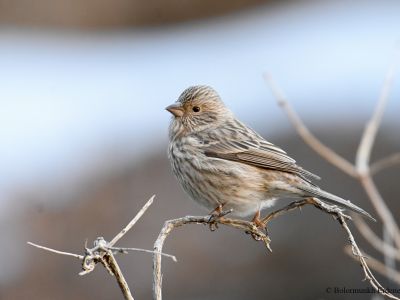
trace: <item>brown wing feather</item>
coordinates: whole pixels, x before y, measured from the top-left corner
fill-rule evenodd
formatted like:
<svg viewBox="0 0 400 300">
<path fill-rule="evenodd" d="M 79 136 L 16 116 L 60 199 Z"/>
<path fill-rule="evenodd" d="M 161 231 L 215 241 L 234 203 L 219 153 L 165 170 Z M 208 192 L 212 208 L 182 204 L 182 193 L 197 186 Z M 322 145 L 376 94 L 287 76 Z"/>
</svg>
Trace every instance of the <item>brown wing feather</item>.
<svg viewBox="0 0 400 300">
<path fill-rule="evenodd" d="M 309 181 L 309 178 L 320 179 L 318 176 L 302 168 L 295 163 L 295 160 L 288 156 L 283 150 L 272 144 L 264 140 L 258 141 L 251 140 L 233 141 L 226 140 L 224 141 L 214 141 L 205 147 L 205 153 L 207 156 L 244 163 L 266 169 L 278 170 L 295 174 Z"/>
</svg>

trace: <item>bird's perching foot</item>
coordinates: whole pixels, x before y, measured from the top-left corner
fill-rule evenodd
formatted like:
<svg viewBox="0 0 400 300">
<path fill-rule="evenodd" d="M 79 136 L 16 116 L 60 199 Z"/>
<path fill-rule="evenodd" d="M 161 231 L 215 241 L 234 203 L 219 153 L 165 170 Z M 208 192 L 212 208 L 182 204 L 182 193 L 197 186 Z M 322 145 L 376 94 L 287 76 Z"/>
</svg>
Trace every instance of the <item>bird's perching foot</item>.
<svg viewBox="0 0 400 300">
<path fill-rule="evenodd" d="M 255 230 L 247 232 L 247 233 L 251 234 L 252 238 L 257 241 L 264 241 L 265 244 L 269 251 L 272 252 L 272 250 L 270 247 L 270 240 L 267 228 L 267 224 L 260 219 L 260 211 L 257 211 L 254 216 L 251 222 L 254 226 Z M 261 233 L 256 233 L 256 232 L 260 232 Z"/>
<path fill-rule="evenodd" d="M 210 216 L 208 221 L 209 227 L 211 231 L 216 231 L 214 230 L 218 229 L 218 220 L 222 219 L 224 216 L 232 212 L 232 209 L 224 211 L 222 210 L 223 206 L 223 204 L 219 204 L 211 213 L 210 211 Z"/>
<path fill-rule="evenodd" d="M 268 236 L 267 224 L 261 220 L 260 215 L 261 217 L 260 210 L 258 210 L 255 214 L 251 222 L 255 224 L 256 227 L 262 231 L 264 231 L 267 236 Z"/>
</svg>

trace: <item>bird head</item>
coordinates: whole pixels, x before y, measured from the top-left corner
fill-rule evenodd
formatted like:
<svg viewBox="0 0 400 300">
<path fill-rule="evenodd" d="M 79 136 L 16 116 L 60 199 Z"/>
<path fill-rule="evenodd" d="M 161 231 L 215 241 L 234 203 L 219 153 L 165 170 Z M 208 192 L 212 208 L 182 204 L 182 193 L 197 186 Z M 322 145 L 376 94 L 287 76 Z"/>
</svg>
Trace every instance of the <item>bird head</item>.
<svg viewBox="0 0 400 300">
<path fill-rule="evenodd" d="M 199 131 L 216 126 L 231 116 L 230 110 L 225 106 L 217 92 L 211 87 L 203 85 L 189 87 L 184 90 L 175 103 L 165 108 L 173 115 L 171 126 L 177 129 L 185 130 L 187 132 Z"/>
</svg>

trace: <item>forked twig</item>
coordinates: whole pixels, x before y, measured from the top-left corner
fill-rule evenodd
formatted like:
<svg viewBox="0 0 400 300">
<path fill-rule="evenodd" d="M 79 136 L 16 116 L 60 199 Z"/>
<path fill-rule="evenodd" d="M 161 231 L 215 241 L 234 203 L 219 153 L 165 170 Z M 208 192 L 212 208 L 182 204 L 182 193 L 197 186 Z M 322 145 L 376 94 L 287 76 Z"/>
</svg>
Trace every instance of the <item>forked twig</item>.
<svg viewBox="0 0 400 300">
<path fill-rule="evenodd" d="M 397 55 L 389 70 L 383 85 L 382 91 L 374 112 L 365 129 L 359 146 L 357 151 L 356 164 L 354 165 L 349 162 L 321 142 L 311 133 L 280 91 L 270 75 L 265 75 L 264 77 L 278 103 L 283 109 L 296 130 L 301 137 L 314 151 L 333 165 L 349 175 L 359 180 L 367 194 L 370 200 L 395 243 L 400 250 L 400 231 L 397 224 L 385 202 L 382 198 L 372 179 L 369 164 L 370 155 L 384 110 L 386 103 L 388 99 L 398 64 Z M 393 165 L 398 160 L 391 157 L 390 161 Z M 387 163 L 389 158 L 385 160 L 385 167 L 388 167 Z"/>
<path fill-rule="evenodd" d="M 300 136 L 312 149 L 329 162 L 337 167 L 347 174 L 353 177 L 357 177 L 358 175 L 356 170 L 354 166 L 347 160 L 325 145 L 317 138 L 310 132 L 296 112 L 289 103 L 272 78 L 269 74 L 264 74 L 264 78 L 271 90 L 278 103 L 282 108 L 288 116 L 289 120 L 297 131 Z"/>
<path fill-rule="evenodd" d="M 378 260 L 374 258 L 367 254 L 363 254 L 363 256 L 367 258 L 368 262 L 368 265 L 373 269 L 382 275 L 388 278 L 394 282 L 398 284 L 400 284 L 400 272 L 397 271 L 393 269 L 388 270 L 387 266 Z M 347 254 L 351 255 L 353 253 L 352 252 L 351 248 L 346 247 L 345 250 Z M 353 256 L 354 260 L 355 259 L 357 258 Z"/>
<path fill-rule="evenodd" d="M 393 166 L 397 164 L 400 164 L 400 152 L 396 152 L 398 153 L 393 153 L 393 154 L 383 158 L 371 164 L 370 169 L 371 176 L 372 175 L 374 175 L 380 172 L 385 169 Z"/>
<path fill-rule="evenodd" d="M 85 246 L 85 255 L 81 255 L 57 250 L 30 242 L 28 244 L 37 248 L 50 252 L 62 255 L 74 257 L 82 261 L 82 270 L 78 275 L 85 275 L 93 271 L 98 263 L 100 263 L 107 269 L 110 274 L 115 277 L 125 299 L 130 300 L 134 299 L 128 285 L 118 264 L 114 257 L 114 253 L 124 253 L 127 251 L 135 251 L 155 253 L 155 251 L 137 248 L 124 248 L 114 247 L 115 243 L 125 235 L 141 217 L 152 203 L 155 196 L 152 196 L 137 214 L 129 223 L 126 227 L 113 238 L 111 242 L 107 242 L 103 237 L 98 237 L 94 242 L 94 248 L 88 248 Z M 166 256 L 176 261 L 176 257 L 172 255 L 159 252 L 157 254 Z"/>
<path fill-rule="evenodd" d="M 223 217 L 221 218 L 217 218 L 210 222 L 210 215 L 206 216 L 188 216 L 176 219 L 166 221 L 157 239 L 154 244 L 154 249 L 155 253 L 153 256 L 153 300 L 162 300 L 162 283 L 161 260 L 161 254 L 164 243 L 169 234 L 175 229 L 184 225 L 191 224 L 198 224 L 213 225 L 220 224 L 232 227 L 241 230 L 250 235 L 257 241 L 262 241 L 269 251 L 272 251 L 270 247 L 270 241 L 269 236 L 256 226 L 253 222 L 237 219 L 232 219 Z"/>
<path fill-rule="evenodd" d="M 382 221 L 382 222 L 395 243 L 397 248 L 400 249 L 400 231 L 395 219 L 393 215 L 387 206 L 381 195 L 378 190 L 370 175 L 360 177 L 360 181 L 362 185 L 369 197 L 371 202 L 376 210 Z"/>
<path fill-rule="evenodd" d="M 142 216 L 153 202 L 155 197 L 155 195 L 153 195 L 146 203 L 136 215 L 127 225 L 127 226 L 120 231 L 109 243 L 109 247 L 111 247 L 116 244 L 116 242 L 120 240 L 136 223 Z"/>
<path fill-rule="evenodd" d="M 355 165 L 357 170 L 359 174 L 369 174 L 370 171 L 369 168 L 370 157 L 372 150 L 376 137 L 384 112 L 390 93 L 393 83 L 397 68 L 398 63 L 397 60 L 391 65 L 384 82 L 383 87 L 375 109 L 371 118 L 367 123 L 364 130 L 356 155 L 356 161 Z"/>
<path fill-rule="evenodd" d="M 323 202 L 316 198 L 308 198 L 301 201 L 292 203 L 282 209 L 276 211 L 271 213 L 262 220 L 265 222 L 269 222 L 274 218 L 296 208 L 299 208 L 307 204 L 313 205 L 317 208 L 326 213 L 333 215 L 337 219 L 339 223 L 345 231 L 348 237 L 354 258 L 358 260 L 363 270 L 365 277 L 376 290 L 381 294 L 391 299 L 400 299 L 387 291 L 377 280 L 372 273 L 363 256 L 355 240 L 353 235 L 346 222 L 346 220 L 351 220 L 351 218 L 343 213 L 342 209 L 338 208 L 339 207 L 329 205 Z"/>
<path fill-rule="evenodd" d="M 369 243 L 372 246 L 383 254 L 400 261 L 400 251 L 394 247 L 386 243 L 372 231 L 372 230 L 365 222 L 362 218 L 356 215 L 353 217 L 355 226 L 362 235 Z"/>
<path fill-rule="evenodd" d="M 318 140 L 308 129 L 294 110 L 290 105 L 269 75 L 264 75 L 265 79 L 278 103 L 283 109 L 296 130 L 305 143 L 309 145 L 314 151 L 333 165 L 352 177 L 358 179 L 368 196 L 383 223 L 384 227 L 387 231 L 395 243 L 397 249 L 392 247 L 390 239 L 384 241 L 384 246 L 381 247 L 377 246 L 376 239 L 372 238 L 371 232 L 367 232 L 365 226 L 363 227 L 355 221 L 364 236 L 368 236 L 371 243 L 377 248 L 381 248 L 385 250 L 384 255 L 388 255 L 396 250 L 400 253 L 400 230 L 391 212 L 379 192 L 372 178 L 372 174 L 399 162 L 400 162 L 400 155 L 397 153 L 382 159 L 371 166 L 369 165 L 371 152 L 391 89 L 397 67 L 397 60 L 392 65 L 385 80 L 382 91 L 374 112 L 365 129 L 357 151 L 356 162 L 354 165 L 342 157 Z M 379 292 L 381 287 L 372 274 L 361 255 L 359 250 L 355 252 L 358 255 L 366 277 L 374 288 Z M 390 298 L 399 299 L 390 294 L 384 294 Z M 346 224 L 346 230 L 351 233 Z"/>
<path fill-rule="evenodd" d="M 356 159 L 355 166 L 359 175 L 360 182 L 368 195 L 370 200 L 381 219 L 389 235 L 389 239 L 392 238 L 398 248 L 400 249 L 400 230 L 396 221 L 393 216 L 393 215 L 380 194 L 372 178 L 369 163 L 372 150 L 376 137 L 391 90 L 398 65 L 398 61 L 399 49 L 397 49 L 395 60 L 392 64 L 385 79 L 381 93 L 375 109 L 370 119 L 365 127 L 356 155 Z M 385 241 L 386 242 L 391 243 L 391 241 Z"/>
<path fill-rule="evenodd" d="M 61 251 L 50 248 L 33 243 L 28 241 L 27 244 L 28 244 L 37 248 L 47 251 L 62 255 L 75 257 L 76 258 L 80 260 L 83 260 L 84 256 L 77 254 Z"/>
</svg>

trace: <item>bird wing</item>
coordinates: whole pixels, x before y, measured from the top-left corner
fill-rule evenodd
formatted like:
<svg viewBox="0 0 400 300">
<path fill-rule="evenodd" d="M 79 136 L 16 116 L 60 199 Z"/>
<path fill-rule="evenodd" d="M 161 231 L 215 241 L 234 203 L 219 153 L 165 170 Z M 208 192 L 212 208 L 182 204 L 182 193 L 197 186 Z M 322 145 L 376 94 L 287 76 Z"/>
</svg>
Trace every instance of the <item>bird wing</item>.
<svg viewBox="0 0 400 300">
<path fill-rule="evenodd" d="M 204 144 L 204 152 L 206 156 L 233 161 L 239 162 L 266 169 L 276 170 L 295 174 L 310 182 L 309 178 L 320 179 L 320 177 L 304 169 L 297 165 L 295 160 L 289 156 L 280 148 L 264 139 L 251 129 L 246 127 L 247 134 L 241 134 L 240 132 L 233 135 L 227 134 L 216 134 L 205 143 Z M 216 135 L 220 138 L 215 139 Z"/>
</svg>

